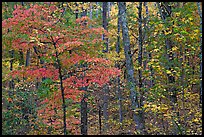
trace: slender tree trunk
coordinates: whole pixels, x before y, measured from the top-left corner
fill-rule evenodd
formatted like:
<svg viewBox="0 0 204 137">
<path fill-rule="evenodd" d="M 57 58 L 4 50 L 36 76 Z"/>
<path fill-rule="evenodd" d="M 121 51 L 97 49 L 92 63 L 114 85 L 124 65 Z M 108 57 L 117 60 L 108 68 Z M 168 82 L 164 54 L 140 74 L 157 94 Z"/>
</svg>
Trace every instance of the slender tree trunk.
<svg viewBox="0 0 204 137">
<path fill-rule="evenodd" d="M 22 50 L 19 51 L 20 57 L 19 65 L 22 66 L 24 63 L 24 59 Z"/>
<path fill-rule="evenodd" d="M 75 3 L 76 7 L 77 7 L 75 15 L 77 20 L 78 18 L 78 5 L 79 4 Z"/>
<path fill-rule="evenodd" d="M 81 101 L 81 134 L 83 135 L 87 135 L 88 125 L 87 109 L 87 101 L 86 103 L 87 98 L 87 94 L 85 93 L 84 93 L 83 97 Z M 87 11 L 85 9 L 85 11 L 81 13 L 81 17 L 85 16 L 87 15 Z M 83 90 L 86 92 L 87 91 L 87 87 L 82 87 L 82 91 Z M 82 66 L 82 68 L 83 70 L 83 67 L 87 67 L 86 66 Z M 85 76 L 85 72 L 84 71 L 84 75 L 83 77 Z M 85 23 L 84 25 L 86 25 Z"/>
<path fill-rule="evenodd" d="M 60 86 L 62 98 L 62 103 L 63 113 L 63 117 L 64 131 L 64 135 L 66 135 L 67 134 L 66 129 L 66 107 L 64 94 L 64 90 L 62 76 L 61 66 L 58 52 L 57 51 L 56 44 L 54 41 L 54 47 L 56 52 L 55 53 L 57 61 L 58 67 L 59 76 L 60 80 Z"/>
<path fill-rule="evenodd" d="M 12 78 L 10 82 L 9 80 L 9 93 L 8 91 L 9 97 L 12 97 L 14 93 L 14 81 Z M 9 53 L 10 51 L 10 58 L 11 56 L 10 63 L 10 71 L 14 70 L 13 69 L 13 65 L 14 55 L 14 50 L 10 50 Z M 8 105 L 8 109 L 10 109 L 10 105 Z"/>
<path fill-rule="evenodd" d="M 123 114 L 122 111 L 122 94 L 120 88 L 120 76 L 117 76 L 116 81 L 117 89 L 119 104 L 118 102 L 119 108 L 119 115 L 120 129 L 120 133 L 122 130 Z M 117 38 L 116 48 L 116 52 L 119 56 L 120 50 L 120 29 L 121 25 L 120 20 L 121 13 L 119 12 L 122 10 L 118 10 L 118 24 L 117 24 L 118 26 L 117 35 L 118 33 Z M 115 64 L 118 69 L 119 69 L 119 64 L 117 61 L 116 64 Z"/>
<path fill-rule="evenodd" d="M 98 114 L 99 118 L 98 116 L 99 120 L 99 134 L 101 135 L 102 128 L 101 115 L 101 105 L 99 103 L 99 109 Z"/>
<path fill-rule="evenodd" d="M 26 67 L 30 65 L 30 49 L 28 49 L 26 55 L 26 64 L 25 65 Z"/>
<path fill-rule="evenodd" d="M 86 99 L 87 101 L 87 97 L 86 93 L 85 93 L 82 100 L 81 101 L 81 134 L 83 135 L 87 135 L 88 124 L 87 111 L 87 104 Z M 86 88 L 83 90 L 87 91 Z"/>
<path fill-rule="evenodd" d="M 184 46 L 180 45 L 180 57 L 181 71 L 181 76 L 180 77 L 181 83 L 180 87 L 181 85 L 182 99 L 182 108 L 184 111 L 185 107 L 184 93 L 184 69 L 183 62 L 184 58 L 183 60 L 184 57 L 183 52 L 183 47 Z"/>
<path fill-rule="evenodd" d="M 107 28 L 108 24 L 107 19 L 107 14 L 108 6 L 107 2 L 103 2 L 103 27 L 107 32 L 108 30 L 108 26 Z M 102 37 L 103 39 L 104 41 L 105 39 L 105 50 L 102 51 L 104 52 L 108 52 L 108 40 L 107 35 L 106 37 L 104 33 Z"/>
<path fill-rule="evenodd" d="M 139 107 L 141 108 L 143 107 L 144 95 L 144 90 L 142 90 L 143 86 L 142 73 L 142 60 L 143 56 L 142 58 L 143 46 L 143 41 L 142 26 L 142 2 L 139 2 L 138 12 L 139 26 L 139 36 L 138 38 L 139 42 L 139 46 L 138 59 L 139 65 L 141 68 L 139 70 L 139 86 L 140 100 Z M 140 111 L 139 109 L 139 114 L 141 118 L 140 121 L 141 127 L 143 131 L 145 128 L 144 113 L 145 112 L 141 109 Z M 144 134 L 144 131 L 143 132 Z"/>
<path fill-rule="evenodd" d="M 108 85 L 105 85 L 103 88 L 104 92 L 103 99 L 103 111 L 104 121 L 104 125 L 103 132 L 106 132 L 108 128 L 108 91 L 109 93 Z M 103 5 L 102 4 L 103 12 L 103 27 L 107 32 L 108 30 L 107 25 L 108 27 L 107 16 L 108 6 L 108 2 L 104 2 L 102 3 Z M 107 35 L 106 37 L 104 33 L 102 36 L 102 40 L 105 40 L 105 49 L 101 51 L 104 52 L 108 52 L 108 40 Z"/>
<path fill-rule="evenodd" d="M 109 98 L 108 94 L 109 90 L 108 85 L 105 85 L 103 89 L 104 89 L 103 102 L 103 112 L 104 122 L 104 126 L 103 131 L 106 132 L 107 132 L 108 126 L 108 96 Z"/>
<path fill-rule="evenodd" d="M 200 5 L 200 2 L 197 2 L 199 17 L 200 15 L 200 61 L 201 59 L 200 66 L 200 104 L 202 104 L 202 13 Z"/>
<path fill-rule="evenodd" d="M 127 84 L 130 90 L 130 97 L 132 106 L 133 118 L 135 122 L 136 126 L 136 131 L 141 134 L 142 134 L 142 129 L 143 127 L 140 122 L 141 120 L 141 119 L 140 115 L 136 115 L 135 111 L 137 107 L 138 109 L 139 107 L 138 99 L 135 87 L 136 86 L 135 84 L 134 73 L 133 64 L 131 56 L 130 44 L 130 40 L 128 32 L 128 28 L 126 10 L 126 3 L 124 2 L 118 2 L 118 7 L 120 11 L 121 15 L 121 19 L 122 31 L 123 41 L 125 56 L 126 63 L 127 75 Z"/>
<path fill-rule="evenodd" d="M 21 50 L 19 50 L 19 57 L 20 55 L 19 66 L 25 65 L 24 64 L 24 58 L 23 51 Z M 18 79 L 18 82 L 20 82 L 20 79 Z"/>
</svg>

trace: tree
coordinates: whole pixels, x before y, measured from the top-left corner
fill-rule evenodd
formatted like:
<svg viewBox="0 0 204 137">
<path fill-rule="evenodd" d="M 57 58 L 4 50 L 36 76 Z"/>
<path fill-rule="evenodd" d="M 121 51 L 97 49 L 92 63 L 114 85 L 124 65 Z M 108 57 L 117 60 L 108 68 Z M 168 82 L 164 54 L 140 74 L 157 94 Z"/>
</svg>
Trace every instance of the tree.
<svg viewBox="0 0 204 137">
<path fill-rule="evenodd" d="M 143 56 L 142 58 L 143 50 L 143 40 L 142 25 L 142 2 L 139 2 L 138 11 L 138 18 L 139 26 L 138 24 L 139 29 L 138 27 L 139 33 L 137 34 L 139 34 L 138 38 L 139 42 L 139 46 L 138 57 L 139 67 L 141 67 L 139 70 L 139 87 L 140 99 L 139 108 L 142 108 L 144 104 L 143 105 L 144 99 L 144 90 L 142 89 L 144 84 L 142 83 L 145 82 L 141 79 L 143 79 L 142 74 L 142 69 L 141 69 L 143 64 L 142 65 Z M 140 120 L 139 122 L 141 123 L 141 129 L 143 130 L 145 129 L 144 124 L 145 126 L 144 117 L 144 112 L 143 110 L 139 110 Z"/>
<path fill-rule="evenodd" d="M 118 7 L 120 11 L 121 15 L 121 19 L 122 33 L 123 41 L 125 56 L 126 63 L 127 75 L 127 83 L 131 93 L 130 97 L 132 105 L 133 117 L 134 120 L 136 125 L 136 129 L 139 133 L 142 132 L 143 128 L 143 127 L 140 122 L 141 120 L 141 115 L 137 115 L 135 112 L 136 108 L 139 108 L 138 96 L 137 95 L 135 87 L 134 71 L 133 66 L 131 55 L 130 46 L 130 39 L 129 37 L 126 16 L 126 6 L 125 2 L 118 2 Z"/>
<path fill-rule="evenodd" d="M 197 5 L 198 7 L 198 11 L 200 18 L 200 36 L 201 34 L 200 39 L 200 44 L 201 42 L 200 47 L 201 56 L 200 71 L 200 80 L 201 78 L 200 83 L 200 102 L 202 105 L 202 12 L 200 7 L 200 3 L 198 1 Z"/>
<path fill-rule="evenodd" d="M 79 134 L 86 135 L 106 134 L 111 135 L 120 134 L 177 135 L 183 135 L 202 134 L 202 46 L 202 5 L 198 2 L 116 2 L 100 2 L 94 3 L 86 2 L 2 2 L 2 134 L 27 135 L 60 135 L 64 134 L 71 135 Z"/>
<path fill-rule="evenodd" d="M 116 79 L 117 89 L 118 98 L 119 102 L 118 101 L 119 107 L 119 121 L 122 125 L 123 120 L 123 116 L 122 105 L 122 94 L 120 88 L 120 78 L 119 75 Z M 120 44 L 120 36 L 121 22 L 121 18 L 120 20 L 121 14 L 121 10 L 118 10 L 118 15 L 117 30 L 117 35 L 116 50 L 117 54 L 119 55 L 121 49 Z M 118 69 L 120 67 L 119 62 L 118 60 L 115 65 Z M 122 130 L 122 126 L 120 126 L 120 130 Z"/>
<path fill-rule="evenodd" d="M 108 6 L 108 2 L 103 2 L 103 27 L 107 32 L 108 30 L 108 25 L 107 16 Z M 103 40 L 105 40 L 105 50 L 102 51 L 107 52 L 108 52 L 108 39 L 106 35 L 104 33 L 102 37 L 103 37 Z"/>
<path fill-rule="evenodd" d="M 8 22 L 10 20 L 4 20 L 3 23 L 4 31 L 12 25 L 12 34 L 18 33 L 21 35 L 17 35 L 24 38 L 22 43 L 19 37 L 14 37 L 13 43 L 15 43 L 13 47 L 15 49 L 23 49 L 23 50 L 31 48 L 36 44 L 40 48 L 37 49 L 45 52 L 39 56 L 46 58 L 46 68 L 38 68 L 34 70 L 35 66 L 30 66 L 31 70 L 26 66 L 24 70 L 16 71 L 16 70 L 12 72 L 12 76 L 15 77 L 17 76 L 20 77 L 20 71 L 23 71 L 23 77 L 29 77 L 33 76 L 32 79 L 45 77 L 55 80 L 59 77 L 60 83 L 61 95 L 62 101 L 64 128 L 64 134 L 67 134 L 66 129 L 66 122 L 67 124 L 66 115 L 66 105 L 65 98 L 73 98 L 70 96 L 68 96 L 70 91 L 69 90 L 70 87 L 64 86 L 63 82 L 68 82 L 70 78 L 64 80 L 63 68 L 66 61 L 75 63 L 85 60 L 88 62 L 100 62 L 103 60 L 103 64 L 107 62 L 106 60 L 96 58 L 91 59 L 89 55 L 86 56 L 84 53 L 74 54 L 67 54 L 77 59 L 73 62 L 71 58 L 62 58 L 67 55 L 66 51 L 73 50 L 78 47 L 84 43 L 90 43 L 83 37 L 78 41 L 76 41 L 76 34 L 72 35 L 72 30 L 68 29 L 62 31 L 62 33 L 58 33 L 59 35 L 55 35 L 59 28 L 63 29 L 62 28 L 63 25 L 59 25 L 55 22 L 59 22 L 59 18 L 47 16 L 54 11 L 57 12 L 64 12 L 53 5 L 49 7 L 45 7 L 37 5 L 31 5 L 31 7 L 27 10 L 20 6 L 15 9 L 13 13 L 15 16 Z M 110 72 L 106 73 L 105 81 L 98 76 L 99 81 L 96 81 L 94 76 L 88 81 L 84 83 L 90 83 L 94 82 L 97 83 L 102 84 L 108 80 L 109 76 L 117 74 L 118 71 L 116 69 L 112 69 Z M 79 20 L 76 21 L 82 25 L 78 25 L 78 29 L 83 28 L 77 32 L 83 36 L 87 33 L 88 26 L 86 27 L 83 25 L 89 18 L 83 17 Z M 94 36 L 100 36 L 103 32 L 104 33 L 102 29 L 89 28 L 93 31 L 100 33 Z M 53 105 L 52 101 L 47 99 L 42 102 L 50 104 L 51 103 Z M 83 87 L 80 82 L 76 85 L 75 89 Z M 24 28 L 18 29 L 18 25 L 24 24 Z M 55 120 L 48 120 L 47 123 L 48 124 L 51 122 L 58 122 Z M 60 107 L 55 105 L 58 104 L 54 104 L 55 109 Z M 75 38 L 70 39 L 70 36 L 75 36 Z M 56 66 L 48 65 L 49 64 L 57 64 Z M 96 37 L 94 37 L 91 39 L 96 41 Z M 56 94 L 56 96 L 59 100 L 59 94 Z M 20 44 L 22 47 L 15 47 Z M 39 9 L 39 14 L 35 11 Z M 84 78 L 83 83 L 88 78 Z M 16 27 L 13 27 L 15 23 Z M 28 34 L 31 37 L 27 37 Z M 79 81 L 77 77 L 75 79 Z M 80 47 L 83 48 L 88 48 L 86 47 Z M 94 65 L 98 68 L 99 66 Z M 72 90 L 74 94 L 75 91 Z M 35 22 L 38 20 L 38 23 Z M 44 15 L 43 17 L 40 15 Z M 91 48 L 95 48 L 94 46 Z M 50 56 L 52 60 L 50 60 Z M 54 101 L 58 102 L 57 100 Z M 52 47 L 49 46 L 52 45 Z"/>
</svg>

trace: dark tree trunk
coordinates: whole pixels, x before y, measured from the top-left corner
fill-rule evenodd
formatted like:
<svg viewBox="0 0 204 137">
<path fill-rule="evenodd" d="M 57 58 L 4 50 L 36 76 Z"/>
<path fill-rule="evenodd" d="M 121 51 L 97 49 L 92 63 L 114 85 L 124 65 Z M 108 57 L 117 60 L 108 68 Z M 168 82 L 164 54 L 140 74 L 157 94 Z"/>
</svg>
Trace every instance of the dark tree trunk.
<svg viewBox="0 0 204 137">
<path fill-rule="evenodd" d="M 64 131 L 64 135 L 68 134 L 67 133 L 66 128 L 66 107 L 64 94 L 64 90 L 62 77 L 62 73 L 60 61 L 58 52 L 57 51 L 56 44 L 53 40 L 55 50 L 56 52 L 55 53 L 57 61 L 58 67 L 59 76 L 60 80 L 60 86 L 62 98 L 62 103 L 63 113 L 63 117 Z"/>
<path fill-rule="evenodd" d="M 99 104 L 98 119 L 99 117 L 99 134 L 101 135 L 102 128 L 101 115 L 101 105 Z"/>
<path fill-rule="evenodd" d="M 19 65 L 22 66 L 24 63 L 23 51 L 21 50 L 19 51 L 20 57 Z"/>
<path fill-rule="evenodd" d="M 81 101 L 81 134 L 83 135 L 87 135 L 87 128 L 88 124 L 87 111 L 87 104 L 86 100 L 87 98 L 86 93 Z"/>
<path fill-rule="evenodd" d="M 14 93 L 13 91 L 14 89 L 14 81 L 12 78 L 10 82 L 9 80 L 9 93 L 8 91 L 9 97 L 12 97 Z M 14 70 L 13 69 L 14 53 L 14 50 L 10 50 L 9 53 L 10 51 L 10 58 L 11 56 L 10 63 L 10 71 Z M 9 108 L 10 105 L 8 105 L 8 109 L 10 109 L 10 106 Z"/>
<path fill-rule="evenodd" d="M 30 49 L 28 49 L 26 55 L 26 64 L 25 65 L 26 67 L 30 65 Z"/>
<path fill-rule="evenodd" d="M 107 2 L 103 2 L 103 27 L 107 32 L 108 30 L 108 24 L 107 17 L 108 3 Z M 104 48 L 103 52 L 108 52 L 108 39 L 106 35 L 105 37 L 104 33 L 102 37 L 103 37 L 103 40 L 105 40 L 105 50 Z"/>
<path fill-rule="evenodd" d="M 86 127 L 88 127 L 88 123 L 87 110 L 87 104 L 86 99 L 87 101 L 87 96 L 85 92 L 83 98 L 81 101 L 81 133 L 82 135 L 86 135 L 88 134 L 87 132 L 88 128 Z M 87 11 L 86 10 L 81 13 L 81 17 L 85 16 L 87 15 Z M 82 87 L 82 91 L 83 89 L 86 93 L 87 91 L 87 87 Z M 79 66 L 83 68 L 82 69 L 87 66 L 81 65 L 83 66 Z M 84 71 L 84 76 L 82 76 L 82 79 L 85 75 L 85 73 Z M 85 23 L 84 25 L 86 25 Z"/>
<path fill-rule="evenodd" d="M 78 19 L 78 10 L 77 8 L 75 15 L 76 15 L 76 19 Z M 76 7 L 78 7 L 78 5 L 79 4 L 75 3 Z"/>
<path fill-rule="evenodd" d="M 139 107 L 141 108 L 143 107 L 144 95 L 144 90 L 142 90 L 143 86 L 142 73 L 142 62 L 143 56 L 142 58 L 143 46 L 143 41 L 142 26 L 142 2 L 139 2 L 138 12 L 139 26 L 139 36 L 138 38 L 139 42 L 139 46 L 138 59 L 139 65 L 141 68 L 139 70 L 139 86 L 140 100 Z M 144 131 L 140 132 L 143 134 L 145 133 L 144 129 L 145 129 L 144 112 L 142 109 L 140 111 L 139 109 L 139 114 L 141 118 L 140 120 L 141 128 Z"/>
<path fill-rule="evenodd" d="M 108 128 L 108 96 L 109 98 L 108 94 L 109 90 L 108 85 L 105 85 L 103 89 L 104 89 L 103 102 L 103 112 L 104 122 L 104 126 L 103 131 L 106 132 Z"/>
</svg>

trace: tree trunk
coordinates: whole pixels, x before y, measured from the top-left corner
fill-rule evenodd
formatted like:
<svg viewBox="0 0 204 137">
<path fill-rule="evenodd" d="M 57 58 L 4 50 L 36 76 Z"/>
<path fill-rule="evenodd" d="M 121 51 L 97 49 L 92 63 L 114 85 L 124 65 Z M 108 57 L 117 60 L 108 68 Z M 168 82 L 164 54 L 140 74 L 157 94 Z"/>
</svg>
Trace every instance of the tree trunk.
<svg viewBox="0 0 204 137">
<path fill-rule="evenodd" d="M 199 17 L 200 15 L 200 61 L 201 59 L 200 66 L 200 104 L 202 104 L 202 13 L 200 5 L 200 2 L 197 2 Z"/>
<path fill-rule="evenodd" d="M 62 76 L 61 66 L 58 52 L 57 51 L 56 44 L 54 41 L 54 46 L 56 53 L 55 53 L 57 61 L 58 67 L 59 76 L 60 80 L 60 86 L 62 98 L 62 103 L 63 113 L 63 117 L 64 131 L 64 135 L 66 135 L 67 134 L 66 129 L 66 107 L 64 94 L 64 90 Z"/>
<path fill-rule="evenodd" d="M 22 66 L 24 63 L 23 51 L 21 50 L 19 51 L 20 57 L 19 65 Z"/>
<path fill-rule="evenodd" d="M 76 14 L 75 12 L 76 19 L 78 19 L 78 10 L 77 8 L 76 10 Z M 76 2 L 75 4 L 78 9 L 78 5 Z"/>
<path fill-rule="evenodd" d="M 87 91 L 87 87 L 82 87 L 82 91 L 83 89 L 85 92 L 83 96 L 83 99 L 81 101 L 81 134 L 83 135 L 87 135 L 88 120 L 87 113 L 87 101 L 86 103 L 87 97 L 86 92 Z M 81 13 L 81 17 L 85 16 L 87 15 L 87 11 L 86 10 Z M 83 67 L 87 67 L 82 65 L 81 67 L 82 67 L 83 70 Z M 82 78 L 85 76 L 85 72 L 84 71 L 84 76 Z M 85 23 L 84 25 L 86 25 Z"/>
<path fill-rule="evenodd" d="M 9 80 L 9 90 L 8 94 L 10 98 L 13 96 L 14 92 L 14 82 L 12 78 L 10 82 Z M 13 69 L 13 65 L 14 55 L 14 50 L 10 50 L 9 53 L 10 51 L 10 58 L 11 56 L 10 63 L 10 71 L 14 70 Z M 8 105 L 8 109 L 10 109 L 10 105 Z"/>
<path fill-rule="evenodd" d="M 102 128 L 101 115 L 101 105 L 99 104 L 98 119 L 99 117 L 99 134 L 101 135 Z"/>
<path fill-rule="evenodd" d="M 119 119 L 120 125 L 121 123 L 122 124 L 123 120 L 122 105 L 122 94 L 120 88 L 120 76 L 117 76 L 116 80 L 117 90 L 118 97 L 119 103 L 118 102 L 119 108 Z M 121 25 L 120 18 L 121 14 L 120 11 L 122 10 L 118 10 L 118 24 L 117 24 L 118 26 L 117 35 L 118 33 L 117 38 L 116 48 L 116 52 L 119 56 L 120 50 L 120 29 Z M 115 66 L 119 69 L 119 62 L 116 62 Z M 120 133 L 122 130 L 122 125 L 121 125 L 120 126 Z"/>
<path fill-rule="evenodd" d="M 26 67 L 30 65 L 30 49 L 28 49 L 26 55 L 26 64 L 25 65 Z"/>
<path fill-rule="evenodd" d="M 87 111 L 87 104 L 86 100 L 87 98 L 86 93 L 85 93 L 82 100 L 81 101 L 81 134 L 83 135 L 87 135 L 87 128 L 88 124 Z"/>
<path fill-rule="evenodd" d="M 138 57 L 139 67 L 141 67 L 139 70 L 139 86 L 140 100 L 139 107 L 142 108 L 143 107 L 144 95 L 144 90 L 142 90 L 143 86 L 142 74 L 142 59 L 143 45 L 143 41 L 142 26 L 142 2 L 139 2 L 138 12 L 139 26 L 139 36 L 138 38 L 139 42 L 139 46 Z M 139 109 L 139 114 L 141 118 L 140 120 L 141 126 L 142 129 L 144 130 L 145 128 L 144 113 L 145 112 L 141 109 L 140 111 Z M 144 131 L 142 132 L 144 135 Z"/>
<path fill-rule="evenodd" d="M 141 122 L 140 124 L 141 119 L 140 115 L 136 115 L 135 111 L 137 107 L 138 109 L 139 107 L 138 99 L 135 87 L 136 86 L 135 84 L 134 73 L 133 64 L 131 56 L 130 44 L 130 40 L 128 32 L 128 28 L 126 11 L 126 3 L 124 2 L 118 2 L 118 7 L 120 11 L 121 15 L 121 19 L 122 31 L 123 41 L 125 56 L 126 63 L 127 75 L 127 84 L 130 90 L 130 97 L 132 106 L 133 118 L 135 122 L 136 126 L 136 130 L 141 134 L 143 126 L 142 127 Z"/>
<path fill-rule="evenodd" d="M 106 132 L 108 128 L 108 94 L 109 90 L 108 85 L 105 85 L 103 89 L 104 89 L 103 102 L 103 112 L 104 122 L 104 126 L 103 131 Z"/>
<path fill-rule="evenodd" d="M 107 32 L 108 30 L 108 26 L 107 28 L 108 24 L 107 19 L 107 14 L 108 6 L 107 2 L 103 2 L 103 27 Z M 107 35 L 106 37 L 104 33 L 102 37 L 103 39 L 104 41 L 105 39 L 105 50 L 104 48 L 103 52 L 108 52 L 108 40 Z"/>
</svg>

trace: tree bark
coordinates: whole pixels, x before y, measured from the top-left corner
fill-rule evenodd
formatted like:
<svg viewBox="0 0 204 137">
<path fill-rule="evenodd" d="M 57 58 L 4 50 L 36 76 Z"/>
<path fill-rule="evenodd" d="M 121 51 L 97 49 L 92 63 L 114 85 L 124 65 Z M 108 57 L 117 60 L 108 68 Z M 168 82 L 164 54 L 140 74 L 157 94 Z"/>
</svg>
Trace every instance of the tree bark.
<svg viewBox="0 0 204 137">
<path fill-rule="evenodd" d="M 26 55 L 26 64 L 25 65 L 26 67 L 30 65 L 30 49 L 28 49 Z"/>
<path fill-rule="evenodd" d="M 78 10 L 77 8 L 76 10 L 76 14 L 75 12 L 76 19 L 78 19 Z M 78 5 L 76 2 L 75 4 L 78 9 Z"/>
<path fill-rule="evenodd" d="M 200 2 L 197 2 L 199 17 L 200 15 L 200 61 L 201 59 L 200 66 L 200 104 L 202 104 L 202 13 L 200 5 Z"/>
<path fill-rule="evenodd" d="M 82 87 L 82 91 L 83 89 L 85 92 L 81 101 L 81 134 L 83 135 L 87 135 L 88 125 L 87 109 L 87 104 L 86 99 L 87 101 L 87 96 L 86 92 L 87 92 L 87 87 Z M 87 11 L 86 10 L 81 13 L 81 17 L 85 16 L 87 15 Z M 82 67 L 81 65 L 82 69 L 85 67 L 87 67 L 82 65 Z M 84 76 L 82 78 L 85 76 L 85 72 L 84 71 Z M 84 25 L 86 25 L 85 23 Z"/>
<path fill-rule="evenodd" d="M 22 66 L 24 63 L 23 51 L 21 50 L 19 51 L 20 57 L 19 65 Z"/>
<path fill-rule="evenodd" d="M 143 56 L 142 58 L 143 46 L 143 41 L 142 26 L 142 2 L 139 2 L 138 12 L 139 26 L 139 36 L 138 38 L 139 42 L 139 46 L 138 57 L 139 67 L 141 67 L 139 70 L 139 86 L 140 100 L 139 107 L 141 108 L 143 107 L 144 95 L 144 90 L 142 90 L 143 86 L 142 74 L 142 60 Z M 140 111 L 139 109 L 139 114 L 141 118 L 140 121 L 141 127 L 143 131 L 142 133 L 144 134 L 145 132 L 144 133 L 145 128 L 144 113 L 145 112 L 141 109 Z"/>
<path fill-rule="evenodd" d="M 108 94 L 109 90 L 108 85 L 105 85 L 103 89 L 104 89 L 103 102 L 103 112 L 104 122 L 104 126 L 103 131 L 106 132 L 108 128 Z"/>
<path fill-rule="evenodd" d="M 59 76 L 60 80 L 60 86 L 62 98 L 62 103 L 63 113 L 63 117 L 64 131 L 64 135 L 66 135 L 67 134 L 66 129 L 66 107 L 64 94 L 64 90 L 62 76 L 61 66 L 58 52 L 57 51 L 56 44 L 54 41 L 54 47 L 56 52 L 55 53 L 57 61 L 58 67 Z"/>
<path fill-rule="evenodd" d="M 108 30 L 108 26 L 107 28 L 108 24 L 107 19 L 107 14 L 108 6 L 107 2 L 103 2 L 103 27 L 107 32 Z M 107 35 L 106 37 L 104 33 L 102 37 L 103 39 L 104 41 L 105 39 L 105 50 L 104 48 L 103 52 L 108 52 L 108 40 Z"/>
<path fill-rule="evenodd" d="M 86 93 L 85 93 L 82 100 L 81 101 L 81 134 L 83 135 L 87 135 L 87 128 L 88 124 L 87 111 L 87 102 L 86 101 L 87 97 Z M 84 90 L 86 91 L 86 87 Z"/>
<path fill-rule="evenodd" d="M 120 76 L 117 76 L 116 80 L 117 90 L 118 97 L 119 103 L 118 102 L 119 108 L 119 121 L 121 125 L 120 126 L 120 133 L 122 130 L 123 114 L 122 111 L 122 94 L 120 88 Z M 120 11 L 122 10 L 118 10 L 118 22 L 117 26 L 118 24 L 117 36 L 116 51 L 116 52 L 119 56 L 120 50 L 120 31 L 121 23 L 120 18 L 121 14 Z M 119 62 L 116 62 L 115 66 L 119 69 L 120 69 Z"/>
<path fill-rule="evenodd" d="M 101 115 L 101 105 L 99 104 L 98 119 L 99 117 L 99 134 L 101 135 L 102 128 Z"/>
<path fill-rule="evenodd" d="M 135 110 L 136 112 L 136 108 L 140 108 L 139 107 L 138 99 L 135 87 L 136 86 L 135 84 L 134 73 L 133 64 L 131 56 L 130 44 L 130 40 L 128 32 L 128 28 L 126 10 L 126 3 L 124 2 L 118 2 L 118 7 L 121 13 L 121 19 L 122 31 L 123 41 L 125 56 L 126 63 L 127 75 L 127 83 L 130 90 L 130 96 L 132 107 L 133 114 L 133 118 L 135 122 L 136 126 L 136 130 L 141 134 L 141 133 L 143 129 L 141 128 L 143 128 L 140 122 L 141 118 L 140 115 L 136 115 Z"/>
<path fill-rule="evenodd" d="M 9 97 L 12 97 L 14 93 L 14 81 L 12 78 L 10 82 L 9 80 L 9 93 L 8 91 Z M 14 55 L 14 50 L 10 50 L 9 53 L 10 51 L 10 58 L 11 56 L 10 63 L 10 71 L 14 70 L 13 69 L 13 65 Z M 10 105 L 8 105 L 8 109 L 10 109 Z"/>
</svg>

